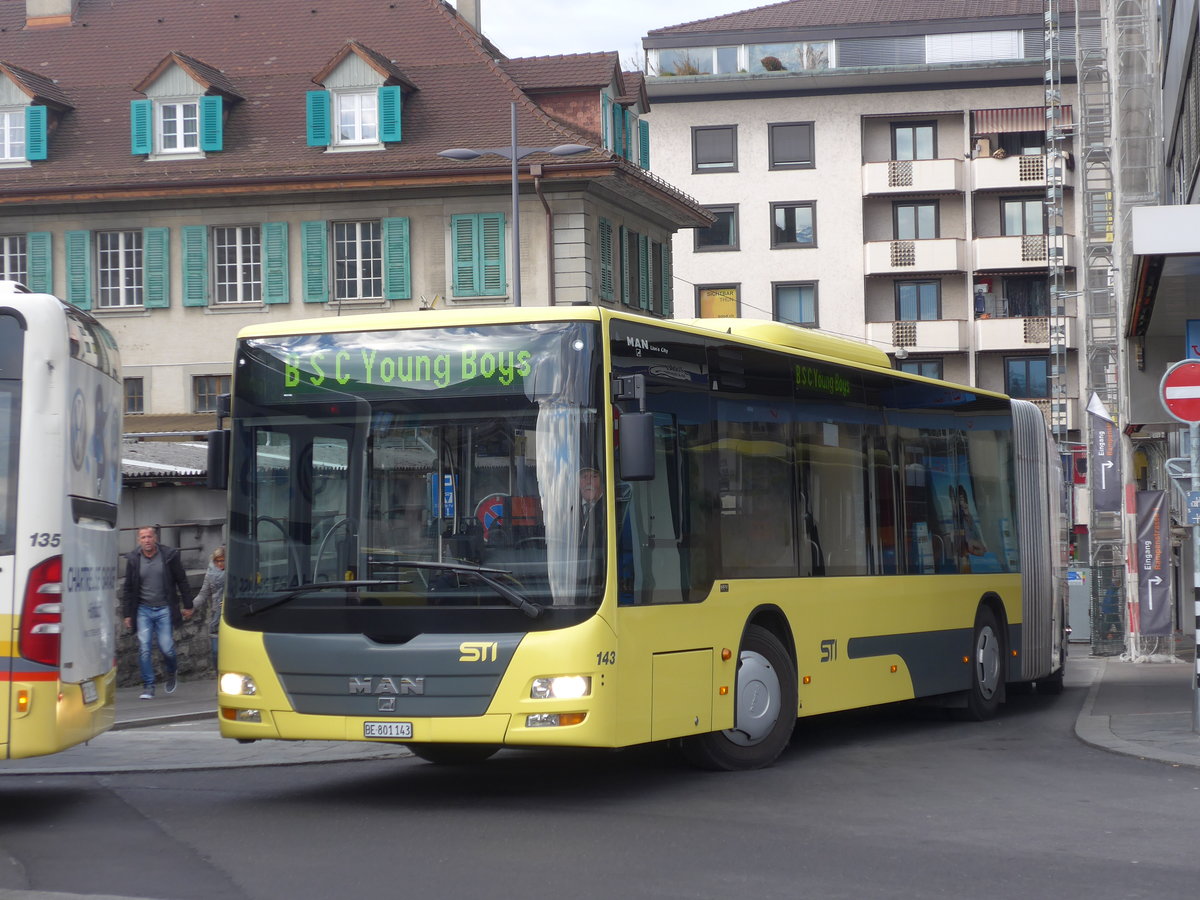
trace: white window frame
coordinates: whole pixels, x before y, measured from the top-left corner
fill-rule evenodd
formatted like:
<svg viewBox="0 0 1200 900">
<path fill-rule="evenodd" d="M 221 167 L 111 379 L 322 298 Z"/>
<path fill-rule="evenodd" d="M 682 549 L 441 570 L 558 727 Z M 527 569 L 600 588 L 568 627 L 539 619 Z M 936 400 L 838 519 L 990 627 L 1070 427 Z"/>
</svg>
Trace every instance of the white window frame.
<svg viewBox="0 0 1200 900">
<path fill-rule="evenodd" d="M 27 158 L 27 141 L 25 111 L 24 107 L 0 109 L 0 162 L 9 163 L 25 162 Z"/>
<path fill-rule="evenodd" d="M 333 112 L 333 147 L 371 147 L 382 146 L 379 135 L 378 87 L 352 90 L 332 90 Z"/>
<path fill-rule="evenodd" d="M 154 101 L 154 113 L 155 121 L 154 136 L 157 154 L 174 156 L 181 155 L 202 155 L 200 143 L 200 97 L 182 98 L 158 99 Z M 171 139 L 175 142 L 175 146 L 168 146 L 168 123 L 172 125 Z M 193 142 L 188 146 L 189 138 Z"/>
<path fill-rule="evenodd" d="M 341 302 L 384 299 L 382 222 L 378 219 L 369 220 L 332 222 L 333 246 L 333 300 Z"/>
<path fill-rule="evenodd" d="M 144 254 L 143 235 L 142 230 L 96 231 L 96 293 L 97 307 L 103 309 L 140 308 L 144 306 Z"/>
<path fill-rule="evenodd" d="M 25 285 L 28 275 L 28 265 L 27 244 L 25 235 L 0 235 L 0 278 L 19 282 Z"/>
<path fill-rule="evenodd" d="M 213 291 L 214 304 L 222 306 L 243 303 L 261 303 L 263 283 L 262 274 L 262 244 L 261 227 L 257 225 L 217 226 L 212 227 Z"/>
</svg>

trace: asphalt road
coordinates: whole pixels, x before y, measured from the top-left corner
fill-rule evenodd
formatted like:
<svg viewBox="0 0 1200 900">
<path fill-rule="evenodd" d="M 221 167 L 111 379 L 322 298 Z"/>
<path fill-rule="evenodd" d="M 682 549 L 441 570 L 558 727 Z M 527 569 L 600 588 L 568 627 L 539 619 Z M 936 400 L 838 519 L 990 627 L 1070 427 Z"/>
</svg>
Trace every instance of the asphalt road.
<svg viewBox="0 0 1200 900">
<path fill-rule="evenodd" d="M 949 721 L 939 712 L 905 706 L 801 721 L 786 756 L 772 769 L 732 775 L 692 771 L 655 747 L 616 752 L 503 752 L 483 765 L 460 769 L 436 767 L 410 757 L 218 770 L 182 770 L 143 774 L 37 775 L 0 779 L 0 900 L 50 897 L 53 892 L 178 900 L 315 900 L 333 897 L 476 898 L 865 898 L 1165 898 L 1195 896 L 1200 877 L 1200 770 L 1114 755 L 1082 744 L 1072 732 L 1086 689 L 1070 676 L 1063 697 L 1015 697 L 997 720 L 980 724 Z M 212 733 L 210 722 L 138 729 L 164 747 Z"/>
</svg>

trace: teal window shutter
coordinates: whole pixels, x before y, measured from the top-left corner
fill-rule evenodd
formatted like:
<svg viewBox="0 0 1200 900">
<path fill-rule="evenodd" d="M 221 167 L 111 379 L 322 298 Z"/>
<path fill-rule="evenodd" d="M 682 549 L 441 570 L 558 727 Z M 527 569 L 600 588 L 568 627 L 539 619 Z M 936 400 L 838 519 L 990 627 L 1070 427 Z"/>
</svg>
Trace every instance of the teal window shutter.
<svg viewBox="0 0 1200 900">
<path fill-rule="evenodd" d="M 611 222 L 604 218 L 600 218 L 599 223 L 599 299 L 611 301 L 614 299 L 613 242 L 613 231 Z"/>
<path fill-rule="evenodd" d="M 143 305 L 146 309 L 169 307 L 169 229 L 165 227 L 149 227 L 143 229 Z"/>
<path fill-rule="evenodd" d="M 630 274 L 630 260 L 628 251 L 629 239 L 628 229 L 624 226 L 619 226 L 618 233 L 619 237 L 618 244 L 618 251 L 620 255 L 620 271 L 621 293 L 620 301 L 624 305 L 630 305 L 631 293 Z"/>
<path fill-rule="evenodd" d="M 67 271 L 67 301 L 78 308 L 86 310 L 91 309 L 90 254 L 91 250 L 90 239 L 90 231 L 83 230 L 65 232 L 66 263 Z"/>
<path fill-rule="evenodd" d="M 52 237 L 51 232 L 31 232 L 26 235 L 27 274 L 26 285 L 32 291 L 42 293 L 53 293 L 53 270 Z"/>
<path fill-rule="evenodd" d="M 505 294 L 507 285 L 505 270 L 505 248 L 504 243 L 505 217 L 503 213 L 487 213 L 479 215 L 479 243 L 482 274 L 479 294 L 486 296 L 501 296 Z"/>
<path fill-rule="evenodd" d="M 623 111 L 624 115 L 623 132 L 624 141 L 623 144 L 623 156 L 628 160 L 633 161 L 634 157 L 634 147 L 637 136 L 636 133 L 636 119 L 630 108 L 625 107 Z"/>
<path fill-rule="evenodd" d="M 614 104 L 612 111 L 613 137 L 613 150 L 617 155 L 626 156 L 625 148 L 624 129 L 624 108 L 618 104 Z"/>
<path fill-rule="evenodd" d="M 476 285 L 476 255 L 475 246 L 476 216 L 456 214 L 451 217 L 451 232 L 453 259 L 452 292 L 454 296 L 476 296 L 478 292 Z"/>
<path fill-rule="evenodd" d="M 40 105 L 29 105 L 25 109 L 26 143 L 25 158 L 30 161 L 38 161 L 47 159 L 47 107 Z"/>
<path fill-rule="evenodd" d="M 205 95 L 201 97 L 200 110 L 200 130 L 201 150 L 205 152 L 215 152 L 223 150 L 223 121 L 224 101 L 220 95 Z"/>
<path fill-rule="evenodd" d="M 602 108 L 601 127 L 602 147 L 605 149 L 612 149 L 612 145 L 610 135 L 610 125 L 611 119 L 612 101 L 607 94 L 602 94 Z"/>
<path fill-rule="evenodd" d="M 331 97 L 328 91 L 321 90 L 307 91 L 306 100 L 307 124 L 307 146 L 329 146 L 331 142 Z"/>
<path fill-rule="evenodd" d="M 327 222 L 322 220 L 301 222 L 302 261 L 303 275 L 303 302 L 328 302 L 329 296 Z"/>
<path fill-rule="evenodd" d="M 670 319 L 673 315 L 673 276 L 672 253 L 672 244 L 669 240 L 663 243 L 662 254 L 661 299 L 663 316 Z"/>
<path fill-rule="evenodd" d="M 638 119 L 639 153 L 639 164 L 642 169 L 650 170 L 650 137 L 649 124 L 647 121 Z"/>
<path fill-rule="evenodd" d="M 153 102 L 147 99 L 131 101 L 131 155 L 137 155 L 149 154 L 153 152 Z"/>
<path fill-rule="evenodd" d="M 639 307 L 644 310 L 650 310 L 651 274 L 650 242 L 648 235 L 640 234 L 637 238 L 639 286 Z"/>
<path fill-rule="evenodd" d="M 268 304 L 286 303 L 290 302 L 290 293 L 288 263 L 288 223 L 284 222 L 264 223 L 261 227 L 262 253 L 263 301 Z"/>
<path fill-rule="evenodd" d="M 381 142 L 401 142 L 402 94 L 401 88 L 395 85 L 381 86 L 378 90 L 378 112 L 379 134 Z"/>
<path fill-rule="evenodd" d="M 384 282 L 384 298 L 390 300 L 411 299 L 409 220 L 406 216 L 382 219 L 382 231 Z"/>
<path fill-rule="evenodd" d="M 182 301 L 184 306 L 206 306 L 208 302 L 208 227 L 202 226 L 185 226 L 181 228 L 183 292 Z"/>
</svg>

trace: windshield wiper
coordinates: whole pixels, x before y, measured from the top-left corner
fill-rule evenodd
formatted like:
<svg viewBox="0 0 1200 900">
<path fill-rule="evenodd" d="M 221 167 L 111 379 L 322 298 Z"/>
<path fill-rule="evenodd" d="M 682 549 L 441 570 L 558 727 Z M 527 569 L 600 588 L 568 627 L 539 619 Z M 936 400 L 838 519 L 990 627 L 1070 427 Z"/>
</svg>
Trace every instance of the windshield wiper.
<svg viewBox="0 0 1200 900">
<path fill-rule="evenodd" d="M 443 570 L 468 573 L 477 577 L 503 598 L 531 618 L 537 618 L 543 611 L 543 607 L 529 600 L 507 585 L 492 576 L 499 575 L 512 575 L 510 570 L 485 567 L 461 563 L 450 563 L 420 560 L 389 560 L 390 564 L 398 568 Z M 273 607 L 287 603 L 309 592 L 411 583 L 403 579 L 383 579 L 379 580 L 355 580 L 313 583 L 298 585 L 282 595 L 265 599 L 257 604 L 249 604 L 246 608 L 246 615 L 255 615 Z"/>
<path fill-rule="evenodd" d="M 531 618 L 537 618 L 543 612 L 543 607 L 529 600 L 491 575 L 512 575 L 510 570 L 484 567 L 471 564 L 424 561 L 397 560 L 389 562 L 399 568 L 411 568 L 455 571 L 468 573 L 476 576 L 514 606 Z"/>
<path fill-rule="evenodd" d="M 251 603 L 246 606 L 246 615 L 255 615 L 271 608 L 288 603 L 295 599 L 308 593 L 339 589 L 354 589 L 382 585 L 406 584 L 411 582 L 400 579 L 386 579 L 382 580 L 355 580 L 322 582 L 297 585 L 286 593 L 278 596 L 266 598 L 258 603 Z"/>
</svg>

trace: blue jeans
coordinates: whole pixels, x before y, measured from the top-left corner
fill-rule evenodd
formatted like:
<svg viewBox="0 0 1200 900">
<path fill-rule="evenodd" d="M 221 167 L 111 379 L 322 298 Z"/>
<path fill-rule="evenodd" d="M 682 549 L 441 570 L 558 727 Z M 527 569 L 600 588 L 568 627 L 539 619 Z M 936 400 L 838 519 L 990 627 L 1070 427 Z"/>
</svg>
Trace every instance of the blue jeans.
<svg viewBox="0 0 1200 900">
<path fill-rule="evenodd" d="M 139 664 L 143 685 L 152 689 L 155 683 L 154 669 L 152 659 L 152 637 L 157 644 L 164 659 L 164 665 L 168 679 L 177 672 L 177 658 L 174 643 L 170 606 L 154 607 L 139 605 L 136 618 L 137 634 L 139 649 Z"/>
</svg>

